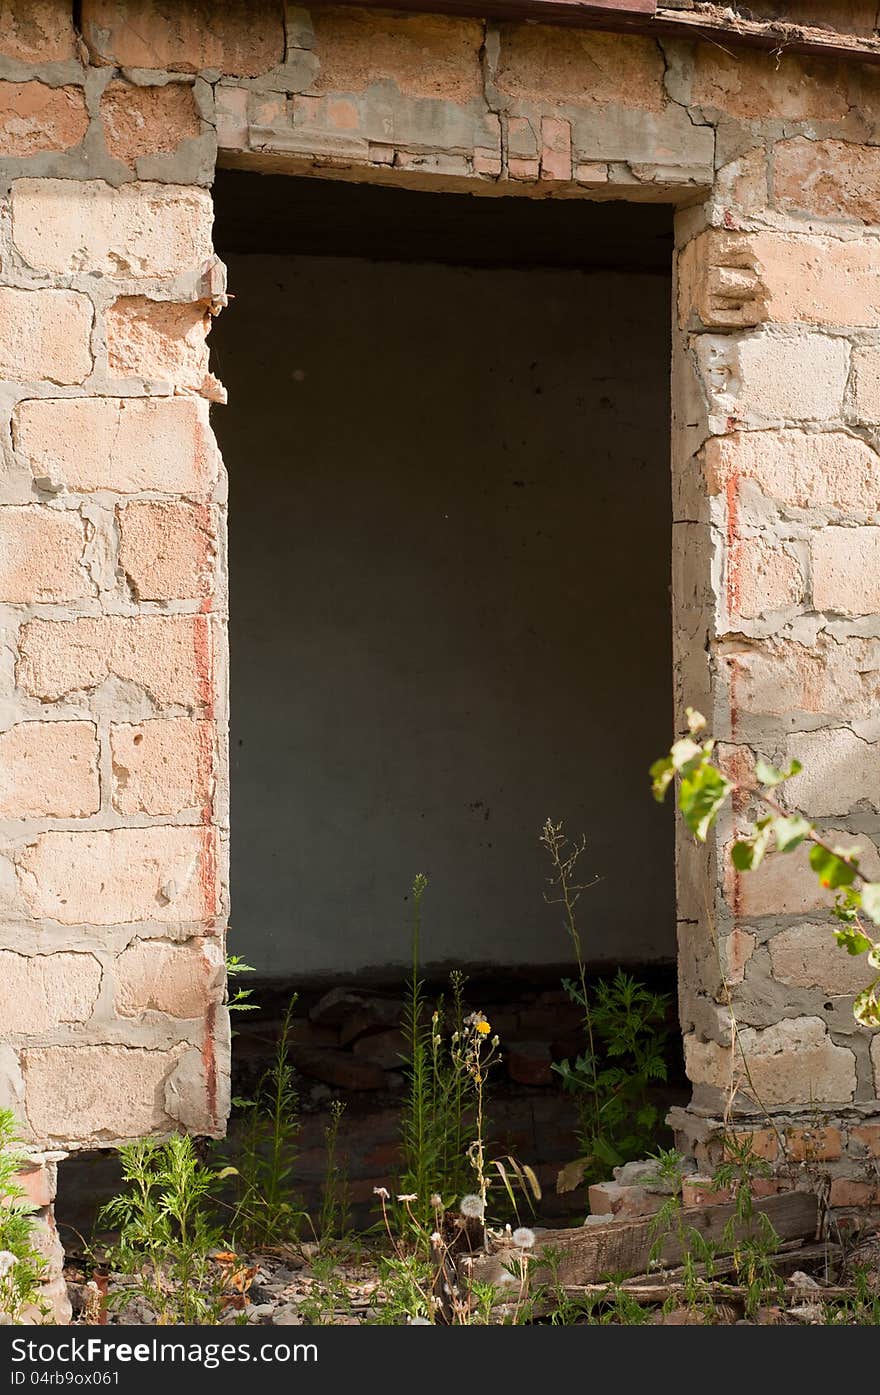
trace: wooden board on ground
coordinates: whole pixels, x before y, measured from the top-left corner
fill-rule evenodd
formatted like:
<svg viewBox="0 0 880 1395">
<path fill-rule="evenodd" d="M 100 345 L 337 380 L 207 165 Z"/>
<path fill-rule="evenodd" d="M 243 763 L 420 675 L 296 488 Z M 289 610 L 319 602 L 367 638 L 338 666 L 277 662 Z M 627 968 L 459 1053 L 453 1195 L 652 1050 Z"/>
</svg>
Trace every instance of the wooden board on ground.
<svg viewBox="0 0 880 1395">
<path fill-rule="evenodd" d="M 725 1242 L 723 1232 L 737 1211 L 733 1204 L 684 1208 L 674 1229 L 661 1240 L 654 1217 L 539 1232 L 529 1268 L 531 1283 L 556 1282 L 564 1286 L 591 1284 L 606 1278 L 646 1273 L 655 1249 L 659 1262 L 666 1266 L 679 1264 L 685 1255 L 678 1231 L 695 1230 L 722 1255 L 733 1248 Z M 752 1226 L 738 1224 L 734 1230 L 737 1242 L 756 1232 L 759 1213 L 766 1215 L 780 1241 L 815 1237 L 818 1217 L 817 1196 L 804 1192 L 792 1192 L 754 1200 Z M 504 1250 L 474 1258 L 469 1278 L 486 1283 L 510 1283 L 510 1269 L 516 1270 L 516 1252 Z M 548 1250 L 554 1250 L 558 1260 L 553 1274 L 540 1261 L 540 1256 Z"/>
</svg>

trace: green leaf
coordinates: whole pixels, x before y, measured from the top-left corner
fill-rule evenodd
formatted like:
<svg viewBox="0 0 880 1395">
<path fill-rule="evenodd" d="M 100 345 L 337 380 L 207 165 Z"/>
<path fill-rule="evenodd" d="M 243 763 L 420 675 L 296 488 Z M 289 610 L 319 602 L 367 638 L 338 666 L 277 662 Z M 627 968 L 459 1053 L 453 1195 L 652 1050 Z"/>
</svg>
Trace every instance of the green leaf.
<svg viewBox="0 0 880 1395">
<path fill-rule="evenodd" d="M 810 865 L 816 873 L 822 886 L 830 890 L 851 885 L 855 877 L 855 870 L 844 861 L 840 854 L 854 861 L 853 854 L 856 850 L 845 852 L 839 849 L 831 850 L 815 845 L 811 850 L 809 856 Z"/>
<path fill-rule="evenodd" d="M 872 950 L 872 942 L 855 926 L 847 926 L 834 932 L 838 945 L 845 948 L 850 956 L 857 956 Z"/>
<path fill-rule="evenodd" d="M 877 996 L 878 984 L 876 983 L 869 988 L 864 990 L 856 997 L 853 1010 L 856 1020 L 866 1027 L 880 1027 L 880 1003 Z"/>
<path fill-rule="evenodd" d="M 775 837 L 777 850 L 781 853 L 787 853 L 792 851 L 801 844 L 811 831 L 812 827 L 808 820 L 799 815 L 795 815 L 788 817 L 779 817 L 773 820 L 773 832 Z"/>
<path fill-rule="evenodd" d="M 675 770 L 671 757 L 667 756 L 659 759 L 652 764 L 649 771 L 652 782 L 652 790 L 653 796 L 657 802 L 662 802 L 669 786 L 674 778 Z"/>
<path fill-rule="evenodd" d="M 861 892 L 861 905 L 864 912 L 875 925 L 880 925 L 880 882 L 870 882 L 863 885 Z"/>
<path fill-rule="evenodd" d="M 786 771 L 780 770 L 762 758 L 758 758 L 755 767 L 756 777 L 761 784 L 768 787 L 773 787 L 800 773 L 802 767 L 800 762 L 793 759 Z"/>
<path fill-rule="evenodd" d="M 753 868 L 754 844 L 751 840 L 742 840 L 734 843 L 731 850 L 731 859 L 735 868 L 739 871 L 748 871 Z"/>
<path fill-rule="evenodd" d="M 679 793 L 679 807 L 688 826 L 700 842 L 704 842 L 719 811 L 733 787 L 731 782 L 709 763 L 702 763 L 689 773 L 682 775 Z"/>
<path fill-rule="evenodd" d="M 736 870 L 745 871 L 753 870 L 758 867 L 763 859 L 769 842 L 770 835 L 769 820 L 764 820 L 761 825 L 757 825 L 757 832 L 749 838 L 735 842 L 730 853 Z"/>
</svg>

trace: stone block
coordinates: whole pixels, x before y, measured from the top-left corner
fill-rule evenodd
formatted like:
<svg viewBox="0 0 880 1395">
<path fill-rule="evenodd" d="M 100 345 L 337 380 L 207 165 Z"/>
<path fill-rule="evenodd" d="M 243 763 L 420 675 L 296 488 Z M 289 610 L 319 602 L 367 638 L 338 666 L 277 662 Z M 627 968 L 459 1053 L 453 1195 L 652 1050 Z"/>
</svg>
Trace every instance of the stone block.
<svg viewBox="0 0 880 1395">
<path fill-rule="evenodd" d="M 787 335 L 760 332 L 739 336 L 698 335 L 695 349 L 711 409 L 734 425 L 739 420 L 761 423 L 769 421 L 824 421 L 840 418 L 849 368 L 849 345 L 839 338 L 806 332 Z"/>
<path fill-rule="evenodd" d="M 101 965 L 94 955 L 81 952 L 61 952 L 28 956 L 8 950 L 0 950 L 0 1016 L 4 1032 L 10 1035 L 29 1036 L 52 1032 L 65 1023 L 83 1023 L 89 1020 L 95 1008 L 102 981 Z"/>
<path fill-rule="evenodd" d="M 105 491 L 126 494 L 148 490 L 171 494 L 203 495 L 211 490 L 221 470 L 219 454 L 208 418 L 208 403 L 198 398 L 98 398 L 24 400 L 13 413 L 13 441 L 17 450 L 28 460 L 35 480 L 48 482 L 54 487 L 78 492 Z"/>
<path fill-rule="evenodd" d="M 216 559 L 216 533 L 212 511 L 208 505 L 181 503 L 150 502 L 129 503 L 117 511 L 120 533 L 119 561 L 138 600 L 202 599 L 212 594 L 215 583 Z"/>
<path fill-rule="evenodd" d="M 745 618 L 752 618 L 799 605 L 804 595 L 804 579 L 800 564 L 791 548 L 781 543 L 771 544 L 756 536 L 736 540 L 729 550 L 728 571 L 728 606 L 731 612 Z"/>
<path fill-rule="evenodd" d="M 215 741 L 214 723 L 181 717 L 165 719 L 158 718 L 135 724 L 116 724 L 111 727 L 110 735 L 113 770 L 113 806 L 121 814 L 171 815 L 192 809 L 206 809 L 209 805 L 212 789 Z"/>
<path fill-rule="evenodd" d="M 203 386 L 208 375 L 208 349 L 206 338 L 213 320 L 203 302 L 185 303 L 152 300 L 145 297 L 134 296 L 117 299 L 106 313 L 106 328 L 109 372 L 116 377 L 135 377 L 172 383 L 177 389 L 198 392 Z"/>
<path fill-rule="evenodd" d="M 738 1034 L 740 1048 L 748 1063 L 751 1087 L 746 1079 L 739 1053 L 734 1057 L 733 1049 L 713 1041 L 703 1041 L 692 1035 L 685 1037 L 685 1057 L 688 1076 L 696 1084 L 709 1084 L 726 1095 L 733 1079 L 738 1088 L 737 1101 L 755 1098 L 765 1108 L 812 1103 L 844 1103 L 853 1100 L 856 1083 L 855 1055 L 848 1048 L 837 1046 L 830 1038 L 825 1022 L 821 1018 L 806 1016 L 785 1019 L 764 1029 L 741 1027 Z"/>
<path fill-rule="evenodd" d="M 252 0 L 223 0 L 222 5 L 206 4 L 201 0 L 177 0 L 170 6 L 162 0 L 82 0 L 82 31 L 95 61 L 119 67 L 163 69 L 191 73 L 212 68 L 231 76 L 254 77 L 280 64 L 284 58 L 284 31 L 280 6 L 263 6 L 256 16 Z"/>
<path fill-rule="evenodd" d="M 109 154 L 135 171 L 140 156 L 173 153 L 183 141 L 197 138 L 201 132 L 201 123 L 191 83 L 174 82 L 153 86 L 139 86 L 120 80 L 110 82 L 102 94 L 100 110 L 105 142 Z"/>
<path fill-rule="evenodd" d="M 100 180 L 41 179 L 23 178 L 12 183 L 12 233 L 14 245 L 27 264 L 36 269 L 67 275 L 80 272 L 132 279 L 174 276 L 201 269 L 211 257 L 212 200 L 208 189 L 151 182 L 127 183 L 115 188 Z"/>
<path fill-rule="evenodd" d="M 39 81 L 17 82 L 0 81 L 0 157 L 25 158 L 48 151 L 63 151 L 80 144 L 88 128 L 89 121 L 83 88 L 73 86 L 51 87 Z"/>
<path fill-rule="evenodd" d="M 880 806 L 880 745 L 867 742 L 846 726 L 794 734 L 787 739 L 787 752 L 802 763 L 803 771 L 785 785 L 783 790 L 784 802 L 815 817 L 840 815 L 856 811 L 877 811 Z"/>
<path fill-rule="evenodd" d="M 736 432 L 730 435 L 711 437 L 704 446 L 704 471 L 710 493 L 722 493 L 735 486 L 741 491 L 743 481 L 753 482 L 765 497 L 804 510 L 827 506 L 845 512 L 873 513 L 880 510 L 880 456 L 866 441 L 841 431 L 811 432 L 795 429 L 784 429 L 776 431 Z"/>
<path fill-rule="evenodd" d="M 869 984 L 875 975 L 868 965 L 865 956 L 851 956 L 835 941 L 833 925 L 805 922 L 785 929 L 774 935 L 768 943 L 773 976 L 781 982 L 797 988 L 818 988 L 830 995 L 847 995 L 856 993 Z"/>
<path fill-rule="evenodd" d="M 195 939 L 182 944 L 153 940 L 134 940 L 116 960 L 116 1011 L 123 1017 L 139 1016 L 145 1012 L 154 1011 L 182 1019 L 193 1019 L 203 1017 L 209 1005 L 222 1000 L 225 984 L 225 963 L 220 940 Z"/>
<path fill-rule="evenodd" d="M 77 51 L 72 6 L 65 0 L 0 0 L 0 54 L 17 61 L 30 64 L 44 64 L 76 59 Z"/>
<path fill-rule="evenodd" d="M 206 616 L 182 616 L 84 617 L 68 621 L 32 620 L 22 626 L 19 638 L 18 681 L 25 691 L 50 703 L 74 693 L 96 690 L 110 677 L 134 684 L 159 705 L 179 704 L 194 708 L 211 702 L 212 636 Z"/>
<path fill-rule="evenodd" d="M 84 521 L 79 513 L 37 505 L 0 507 L 0 602 L 15 604 L 59 603 L 94 595 L 94 588 L 82 561 L 86 540 Z"/>
<path fill-rule="evenodd" d="M 30 819 L 50 817 L 83 817 L 97 813 L 100 807 L 99 752 L 96 728 L 93 723 L 84 721 L 27 721 L 13 726 L 0 734 L 0 819 Z"/>
<path fill-rule="evenodd" d="M 811 542 L 813 603 L 816 610 L 849 615 L 868 615 L 880 612 L 880 527 L 843 528 L 827 527 L 814 535 Z"/>
<path fill-rule="evenodd" d="M 15 854 L 15 867 L 22 899 L 31 916 L 68 925 L 96 925 L 203 922 L 218 914 L 215 831 L 198 827 L 159 826 L 74 832 L 52 831 L 41 834 Z"/>
<path fill-rule="evenodd" d="M 90 340 L 93 317 L 92 305 L 87 296 L 70 290 L 26 290 L 0 286 L 0 378 L 16 381 L 45 381 L 62 385 L 81 384 L 92 371 Z"/>
<path fill-rule="evenodd" d="M 773 162 L 773 200 L 780 209 L 806 213 L 836 221 L 846 217 L 872 225 L 880 222 L 880 147 L 836 140 L 814 140 L 801 135 L 775 144 Z"/>
<path fill-rule="evenodd" d="M 120 1045 L 77 1045 L 31 1048 L 22 1053 L 26 1117 L 35 1138 L 44 1141 L 60 1140 L 91 1143 L 97 1146 L 145 1135 L 170 1125 L 164 1106 L 165 1083 L 177 1062 L 181 1049 L 162 1050 Z"/>
</svg>

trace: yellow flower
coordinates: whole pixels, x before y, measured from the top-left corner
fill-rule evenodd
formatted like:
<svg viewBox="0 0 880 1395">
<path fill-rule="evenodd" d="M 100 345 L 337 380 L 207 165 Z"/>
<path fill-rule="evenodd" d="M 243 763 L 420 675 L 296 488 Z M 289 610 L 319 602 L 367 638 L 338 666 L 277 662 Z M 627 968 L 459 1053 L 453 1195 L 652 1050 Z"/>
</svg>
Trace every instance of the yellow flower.
<svg viewBox="0 0 880 1395">
<path fill-rule="evenodd" d="M 476 1023 L 476 1031 L 484 1036 L 488 1035 L 491 1029 L 490 1024 L 487 1020 L 483 1019 Z"/>
</svg>

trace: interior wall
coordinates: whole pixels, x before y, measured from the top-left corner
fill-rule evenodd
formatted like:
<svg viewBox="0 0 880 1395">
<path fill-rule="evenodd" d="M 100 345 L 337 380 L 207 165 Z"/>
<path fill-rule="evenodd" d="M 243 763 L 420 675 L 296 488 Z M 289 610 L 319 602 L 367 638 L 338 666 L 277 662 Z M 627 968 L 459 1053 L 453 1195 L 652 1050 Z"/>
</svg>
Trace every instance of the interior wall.
<svg viewBox="0 0 880 1395">
<path fill-rule="evenodd" d="M 224 249 L 222 203 L 216 236 L 235 298 L 214 329 L 215 367 L 229 390 L 229 406 L 214 415 L 230 479 L 233 944 L 259 971 L 300 981 L 402 965 L 408 958 L 408 891 L 416 871 L 428 874 L 423 953 L 426 963 L 515 966 L 562 963 L 571 957 L 557 909 L 543 903 L 547 865 L 537 837 L 548 814 L 587 841 L 581 919 L 586 954 L 597 963 L 669 960 L 675 955 L 671 818 L 650 799 L 646 772 L 671 730 L 669 400 L 669 278 L 652 270 L 477 267 Z M 259 177 L 251 175 L 253 240 L 260 245 Z"/>
</svg>

